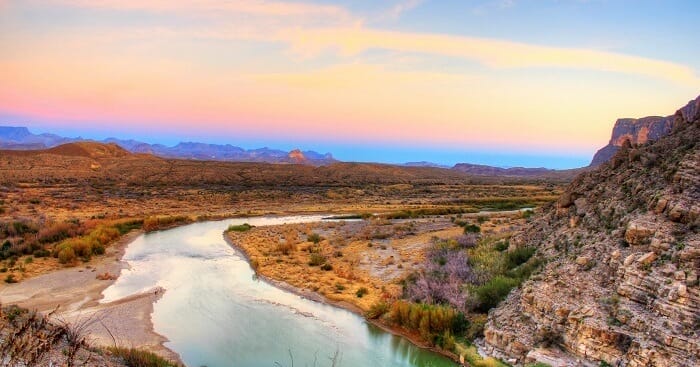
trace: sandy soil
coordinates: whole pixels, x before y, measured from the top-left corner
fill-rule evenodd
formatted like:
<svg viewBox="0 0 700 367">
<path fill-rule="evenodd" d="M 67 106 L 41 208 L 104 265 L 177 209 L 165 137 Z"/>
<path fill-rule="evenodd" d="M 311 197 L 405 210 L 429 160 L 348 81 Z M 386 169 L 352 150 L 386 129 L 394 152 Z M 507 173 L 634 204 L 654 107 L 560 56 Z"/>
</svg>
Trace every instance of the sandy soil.
<svg viewBox="0 0 700 367">
<path fill-rule="evenodd" d="M 122 270 L 128 267 L 127 263 L 121 260 L 126 246 L 142 232 L 134 231 L 124 236 L 116 243 L 108 247 L 105 256 L 96 257 L 88 265 L 63 269 L 31 278 L 16 284 L 0 284 L 0 303 L 5 304 L 12 304 L 46 313 L 56 310 L 54 314 L 56 319 L 74 324 L 84 324 L 91 335 L 94 344 L 108 346 L 116 345 L 146 349 L 175 361 L 180 361 L 179 356 L 164 346 L 166 338 L 154 332 L 151 317 L 154 303 L 161 297 L 163 289 L 156 289 L 105 304 L 98 303 L 102 296 L 102 291 L 111 285 Z M 102 280 L 97 279 L 97 275 L 106 273 L 112 275 L 112 279 Z"/>
</svg>

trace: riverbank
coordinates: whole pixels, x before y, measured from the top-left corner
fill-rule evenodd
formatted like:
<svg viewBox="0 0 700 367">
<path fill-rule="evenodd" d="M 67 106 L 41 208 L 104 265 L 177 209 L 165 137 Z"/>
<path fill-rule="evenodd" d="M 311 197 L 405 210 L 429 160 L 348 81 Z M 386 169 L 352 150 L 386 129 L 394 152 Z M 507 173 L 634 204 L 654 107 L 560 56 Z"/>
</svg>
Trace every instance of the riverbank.
<svg viewBox="0 0 700 367">
<path fill-rule="evenodd" d="M 86 329 L 95 345 L 108 346 L 119 345 L 144 349 L 181 364 L 178 354 L 163 346 L 167 339 L 154 331 L 151 316 L 154 304 L 163 294 L 163 289 L 156 289 L 107 303 L 100 303 L 103 291 L 114 283 L 122 270 L 128 268 L 128 264 L 122 259 L 128 244 L 141 235 L 144 231 L 136 230 L 123 236 L 107 248 L 103 256 L 95 257 L 85 265 L 61 269 L 33 277 L 16 284 L 0 284 L 0 301 L 4 304 L 14 304 L 46 314 L 55 310 L 54 317 L 64 322 L 88 324 Z"/>
<path fill-rule="evenodd" d="M 128 339 L 127 345 L 148 350 L 178 362 L 180 357 L 163 345 L 168 340 L 155 332 L 151 318 L 154 305 L 164 293 L 162 289 L 154 288 L 149 291 L 104 304 L 99 303 L 104 290 L 115 282 L 117 275 L 129 265 L 122 260 L 126 246 L 134 240 L 143 231 L 132 231 L 107 248 L 107 253 L 103 256 L 94 257 L 92 262 L 79 267 L 63 269 L 43 276 L 31 279 L 18 284 L 0 287 L 0 300 L 4 303 L 16 303 L 22 306 L 45 312 L 52 311 L 57 305 L 61 305 L 62 315 L 66 320 L 76 320 L 93 316 L 101 320 L 91 330 L 99 344 L 110 346 Z M 341 308 L 364 317 L 363 309 L 347 301 L 331 299 L 313 290 L 296 287 L 286 282 L 268 277 L 260 276 L 262 280 L 276 287 L 314 301 Z M 419 347 L 445 356 L 457 362 L 458 356 L 428 345 L 421 340 L 419 336 L 408 331 L 376 320 L 366 320 L 370 323 L 389 333 L 403 337 Z M 407 251 L 414 253 L 419 251 L 417 247 L 388 243 L 374 234 L 383 235 L 373 229 L 369 233 L 376 242 L 374 247 L 369 246 L 378 252 L 395 255 Z M 431 218 L 423 221 L 425 225 L 432 229 L 431 235 L 421 234 L 420 243 L 427 242 L 440 226 L 447 225 L 458 233 L 462 229 L 451 224 L 448 217 L 444 224 Z M 406 230 L 408 239 L 416 243 L 415 227 L 406 227 L 415 220 L 408 221 L 396 220 L 396 229 Z M 224 239 L 232 248 L 237 249 L 248 259 L 248 254 L 230 240 L 229 235 L 223 235 Z M 375 225 L 379 228 L 391 228 L 383 219 Z M 383 263 L 369 256 L 366 260 L 369 265 Z M 398 260 L 391 268 L 406 270 Z M 99 274 L 111 274 L 104 280 L 96 279 Z M 404 262 L 408 268 L 416 259 Z M 364 271 L 372 271 L 372 266 L 364 267 Z M 181 223 L 172 227 L 186 225 L 191 223 Z M 354 298 L 354 291 L 349 293 Z"/>
<path fill-rule="evenodd" d="M 275 279 L 255 271 L 257 279 L 258 279 L 278 288 L 316 302 L 344 309 L 360 316 L 369 323 L 391 334 L 404 338 L 413 344 L 418 347 L 444 356 L 452 360 L 457 363 L 460 363 L 460 358 L 456 354 L 428 344 L 420 338 L 420 336 L 396 325 L 389 324 L 378 319 L 371 319 L 366 317 L 365 311 L 356 305 L 346 301 L 333 300 L 317 292 L 307 289 L 303 289 L 292 285 L 284 281 Z M 240 253 L 245 260 L 250 264 L 251 262 L 250 256 L 243 247 L 238 245 L 224 232 L 223 237 L 227 244 Z"/>
</svg>

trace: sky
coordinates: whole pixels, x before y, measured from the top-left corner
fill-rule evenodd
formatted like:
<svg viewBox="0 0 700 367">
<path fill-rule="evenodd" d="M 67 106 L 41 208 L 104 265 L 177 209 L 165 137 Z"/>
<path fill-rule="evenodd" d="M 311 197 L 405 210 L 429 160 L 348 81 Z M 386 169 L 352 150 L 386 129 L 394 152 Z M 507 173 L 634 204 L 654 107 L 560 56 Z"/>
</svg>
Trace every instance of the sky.
<svg viewBox="0 0 700 367">
<path fill-rule="evenodd" d="M 246 148 L 302 149 L 333 153 L 339 160 L 390 162 L 430 161 L 449 165 L 460 162 L 529 167 L 570 168 L 587 165 L 595 151 L 607 143 L 616 118 L 670 114 L 700 93 L 700 49 L 695 47 L 700 29 L 700 2 L 665 0 L 397 0 L 324 1 L 235 0 L 0 0 L 0 125 L 28 126 L 32 131 L 100 139 L 113 136 L 171 145 L 181 141 L 228 143 Z"/>
</svg>

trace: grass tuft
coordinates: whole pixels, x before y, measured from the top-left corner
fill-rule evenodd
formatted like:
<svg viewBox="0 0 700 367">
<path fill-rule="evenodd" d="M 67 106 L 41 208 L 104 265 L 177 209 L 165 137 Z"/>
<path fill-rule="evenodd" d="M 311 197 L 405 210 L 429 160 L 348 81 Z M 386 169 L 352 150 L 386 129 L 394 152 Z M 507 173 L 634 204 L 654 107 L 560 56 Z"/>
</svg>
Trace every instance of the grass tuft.
<svg viewBox="0 0 700 367">
<path fill-rule="evenodd" d="M 180 365 L 169 361 L 151 352 L 132 348 L 117 347 L 108 348 L 112 354 L 122 359 L 128 367 L 180 367 Z"/>
</svg>

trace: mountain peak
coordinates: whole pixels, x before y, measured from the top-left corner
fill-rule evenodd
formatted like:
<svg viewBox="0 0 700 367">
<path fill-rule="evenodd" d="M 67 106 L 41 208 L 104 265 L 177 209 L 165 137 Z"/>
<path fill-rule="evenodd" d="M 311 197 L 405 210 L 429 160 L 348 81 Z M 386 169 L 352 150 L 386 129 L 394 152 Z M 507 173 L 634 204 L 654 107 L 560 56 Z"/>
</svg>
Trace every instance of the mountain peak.
<svg viewBox="0 0 700 367">
<path fill-rule="evenodd" d="M 95 159 L 106 158 L 118 158 L 127 156 L 131 154 L 120 146 L 114 143 L 104 143 L 89 141 L 82 141 L 80 142 L 68 143 L 51 148 L 45 151 L 49 153 L 70 156 L 78 156 L 87 157 Z"/>
<path fill-rule="evenodd" d="M 2 126 L 0 126 L 0 140 L 11 141 L 16 142 L 21 140 L 27 137 L 32 135 L 27 127 Z"/>
<path fill-rule="evenodd" d="M 292 163 L 301 164 L 306 163 L 307 159 L 303 152 L 299 149 L 294 149 L 288 153 L 288 157 L 291 161 Z"/>
</svg>

